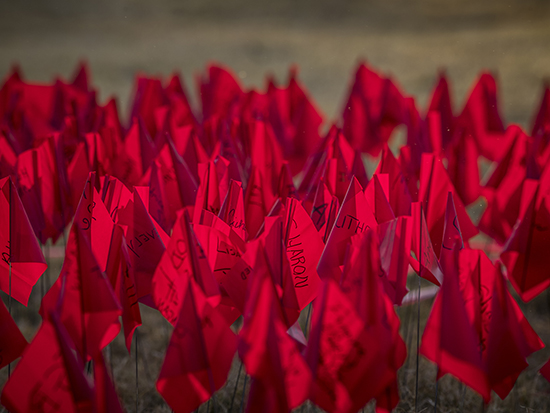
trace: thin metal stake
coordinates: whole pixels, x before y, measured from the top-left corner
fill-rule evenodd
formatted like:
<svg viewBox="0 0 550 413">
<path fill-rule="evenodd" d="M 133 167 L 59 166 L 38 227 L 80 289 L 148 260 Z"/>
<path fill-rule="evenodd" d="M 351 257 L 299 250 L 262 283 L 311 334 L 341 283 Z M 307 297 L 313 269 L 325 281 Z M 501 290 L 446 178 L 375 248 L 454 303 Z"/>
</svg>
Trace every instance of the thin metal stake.
<svg viewBox="0 0 550 413">
<path fill-rule="evenodd" d="M 308 335 L 308 326 L 310 318 L 311 309 L 312 305 L 312 303 L 310 303 L 308 307 L 308 311 L 306 319 L 305 328 L 305 335 L 307 339 Z"/>
<path fill-rule="evenodd" d="M 135 335 L 135 409 L 136 413 L 138 412 L 139 390 L 139 385 L 138 364 L 138 332 L 136 328 Z"/>
<path fill-rule="evenodd" d="M 415 396 L 415 412 L 418 412 L 418 401 L 419 379 L 419 355 L 420 333 L 420 301 L 421 283 L 422 261 L 422 231 L 423 227 L 422 214 L 422 203 L 420 206 L 420 216 L 419 220 L 420 224 L 419 243 L 419 271 L 418 282 L 417 305 L 417 337 L 416 342 L 417 346 L 416 351 L 416 373 Z"/>
<path fill-rule="evenodd" d="M 11 296 L 12 276 L 12 271 L 11 254 L 11 250 L 10 248 L 10 253 L 9 272 L 9 288 L 8 305 L 10 317 L 12 313 L 11 308 L 11 302 L 12 298 Z M 11 376 L 11 363 L 9 363 L 8 366 L 8 380 Z"/>
<path fill-rule="evenodd" d="M 438 394 L 438 381 L 439 369 L 439 365 L 437 368 L 436 378 L 435 389 L 435 394 L 434 409 L 434 413 L 437 413 Z"/>
<path fill-rule="evenodd" d="M 239 408 L 240 413 L 244 412 L 243 411 L 244 403 L 245 394 L 246 392 L 246 388 L 247 380 L 248 377 L 245 373 L 244 386 L 243 384 L 243 389 L 240 406 L 240 410 Z"/>
</svg>

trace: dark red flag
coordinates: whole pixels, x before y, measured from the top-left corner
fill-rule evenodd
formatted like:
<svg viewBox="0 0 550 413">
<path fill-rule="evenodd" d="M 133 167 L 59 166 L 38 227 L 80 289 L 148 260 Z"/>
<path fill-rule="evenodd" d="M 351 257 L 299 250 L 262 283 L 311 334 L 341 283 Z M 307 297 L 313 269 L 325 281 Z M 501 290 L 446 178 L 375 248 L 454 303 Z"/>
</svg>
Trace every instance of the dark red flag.
<svg viewBox="0 0 550 413">
<path fill-rule="evenodd" d="M 237 346 L 236 336 L 215 309 L 211 307 L 192 278 L 186 278 L 185 294 L 166 354 L 156 385 L 159 392 L 175 412 L 189 413 L 195 410 L 225 383 Z"/>
<path fill-rule="evenodd" d="M 10 177 L 0 179 L 0 250 L 1 254 L 0 269 L 0 288 L 15 299 L 26 306 L 33 287 L 46 269 L 47 265 L 28 218 L 28 217 Z"/>
</svg>

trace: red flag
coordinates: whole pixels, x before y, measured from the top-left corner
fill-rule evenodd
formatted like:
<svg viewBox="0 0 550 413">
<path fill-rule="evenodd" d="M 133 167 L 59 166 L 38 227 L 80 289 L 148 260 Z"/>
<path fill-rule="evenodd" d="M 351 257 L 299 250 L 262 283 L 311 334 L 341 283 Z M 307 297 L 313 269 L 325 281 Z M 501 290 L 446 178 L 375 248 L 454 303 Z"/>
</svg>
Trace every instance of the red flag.
<svg viewBox="0 0 550 413">
<path fill-rule="evenodd" d="M 261 301 L 253 312 L 256 316 L 248 320 L 239 336 L 241 340 L 239 347 L 239 352 L 248 373 L 253 379 L 247 405 L 247 411 L 286 412 L 299 406 L 307 399 L 311 373 L 296 344 L 286 331 L 286 327 L 280 318 L 277 318 L 276 311 L 272 306 L 265 307 L 266 302 L 270 303 L 269 298 L 263 295 Z M 260 323 L 266 325 L 260 328 Z"/>
<path fill-rule="evenodd" d="M 85 358 L 93 357 L 115 338 L 121 328 L 118 319 L 122 311 L 108 280 L 100 269 L 85 235 L 78 225 L 73 225 L 66 248 L 65 257 L 60 276 L 43 298 L 40 312 L 43 318 L 47 319 L 49 311 L 59 307 L 60 320 L 67 330 L 79 353 Z"/>
<path fill-rule="evenodd" d="M 283 313 L 282 318 L 289 329 L 298 318 L 302 308 L 298 299 L 298 292 L 291 271 L 288 255 L 284 254 L 285 250 L 284 237 L 284 225 L 281 217 L 271 217 L 266 219 L 266 228 L 264 234 L 258 239 L 253 242 L 248 244 L 247 251 L 244 257 L 245 261 L 250 264 L 253 269 L 254 274 L 259 274 L 270 277 L 274 283 Z M 247 291 L 247 303 L 250 297 L 253 287 L 249 284 Z"/>
<path fill-rule="evenodd" d="M 383 276 L 379 250 L 378 237 L 374 230 L 367 230 L 366 232 L 353 237 L 348 250 L 348 259 L 341 282 L 341 288 L 346 295 L 365 324 L 366 331 L 371 333 L 376 338 L 376 342 L 388 351 L 385 358 L 381 354 L 377 361 L 371 364 L 368 372 L 359 373 L 358 377 L 362 377 L 361 381 L 350 380 L 346 377 L 342 378 L 343 383 L 349 391 L 356 406 L 364 405 L 368 400 L 364 395 L 364 387 L 376 386 L 373 382 L 390 380 L 387 388 L 381 391 L 377 398 L 379 406 L 383 406 L 391 410 L 396 406 L 399 400 L 397 389 L 397 371 L 405 361 L 406 355 L 406 346 L 399 333 L 399 319 L 388 296 L 384 293 L 381 278 Z M 388 401 L 387 392 L 391 395 Z"/>
<path fill-rule="evenodd" d="M 495 281 L 492 291 L 492 296 L 488 338 L 486 355 L 488 375 L 488 379 L 493 390 L 503 399 L 507 396 L 513 387 L 519 375 L 528 365 L 526 358 L 531 352 L 525 353 L 521 347 L 524 343 L 518 342 L 518 339 L 522 339 L 520 328 L 507 302 L 509 299 L 507 290 L 502 278 L 497 275 Z M 543 347 L 541 342 L 539 348 Z"/>
<path fill-rule="evenodd" d="M 428 113 L 434 111 L 438 113 L 440 121 L 440 134 L 442 142 L 441 143 L 443 148 L 446 148 L 452 140 L 454 132 L 455 118 L 453 112 L 450 89 L 447 79 L 446 73 L 443 71 L 439 73 L 438 81 L 432 93 L 430 104 L 428 109 Z"/>
<path fill-rule="evenodd" d="M 281 199 L 283 203 L 286 203 L 288 197 L 297 197 L 297 192 L 293 182 L 292 177 L 290 170 L 290 167 L 287 161 L 284 161 L 280 172 L 279 179 L 277 194 Z"/>
<path fill-rule="evenodd" d="M 75 211 L 78 205 L 90 173 L 90 171 L 96 171 L 99 177 L 99 173 L 97 165 L 90 166 L 86 157 L 86 145 L 82 142 L 79 143 L 71 161 L 67 167 L 67 177 L 70 190 L 70 205 Z M 99 179 L 97 182 L 97 186 L 99 189 Z"/>
<path fill-rule="evenodd" d="M 389 180 L 389 202 L 396 216 L 410 215 L 410 206 L 412 201 L 411 196 L 407 187 L 406 181 L 400 166 L 387 144 L 382 151 L 382 154 L 380 162 L 376 170 L 375 174 L 388 174 Z"/>
<path fill-rule="evenodd" d="M 477 340 L 489 377 L 491 388 L 497 392 L 501 398 L 505 397 L 512 388 L 518 375 L 526 366 L 525 361 L 526 357 L 544 346 L 541 340 L 532 328 L 519 307 L 507 290 L 502 274 L 482 251 L 465 249 L 460 252 L 459 259 L 459 272 L 461 288 L 470 321 L 475 327 Z M 498 324 L 493 325 L 493 321 L 496 316 Z"/>
<path fill-rule="evenodd" d="M 395 219 L 394 213 L 388 201 L 389 185 L 387 185 L 388 181 L 388 175 L 384 174 L 374 174 L 365 191 L 365 196 L 369 204 L 373 207 L 373 211 L 377 222 L 380 224 Z M 386 182 L 385 188 L 383 188 L 381 181 Z"/>
<path fill-rule="evenodd" d="M 106 238 L 109 239 L 112 233 L 114 225 L 113 221 L 102 200 L 96 189 L 99 184 L 99 179 L 95 172 L 90 172 L 86 181 L 74 218 L 74 224 L 78 225 L 86 236 L 91 247 L 94 255 L 100 267 L 100 271 L 105 271 L 109 249 L 109 242 L 106 242 Z"/>
<path fill-rule="evenodd" d="M 454 196 L 455 205 L 463 239 L 467 241 L 479 232 L 472 222 L 466 211 L 465 206 L 457 196 L 456 191 L 449 179 L 440 159 L 431 154 L 423 154 L 420 178 L 419 198 L 422 202 L 428 228 L 436 254 L 440 251 L 441 247 L 440 243 L 442 239 L 445 213 L 445 204 L 441 201 L 447 198 L 448 192 L 452 192 Z"/>
<path fill-rule="evenodd" d="M 241 99 L 243 93 L 241 87 L 233 75 L 229 70 L 223 67 L 215 65 L 211 65 L 207 68 L 208 72 L 207 77 L 202 75 L 199 80 L 200 92 L 202 107 L 203 118 L 207 119 L 214 115 L 225 116 L 234 103 Z"/>
<path fill-rule="evenodd" d="M 343 264 L 347 245 L 351 237 L 356 234 L 365 231 L 369 228 L 375 228 L 377 225 L 372 209 L 365 197 L 359 182 L 354 178 L 351 182 L 335 222 L 325 246 L 324 250 L 317 267 L 318 273 L 322 278 L 332 277 L 336 280 L 339 280 L 341 273 L 339 266 Z"/>
<path fill-rule="evenodd" d="M 32 211 L 31 215 L 39 214 L 39 218 L 44 219 L 43 224 L 36 218 L 32 220 L 33 224 L 37 222 L 40 227 L 34 227 L 37 234 L 43 244 L 49 237 L 55 243 L 69 221 L 71 217 L 63 199 L 64 193 L 61 187 L 60 179 L 56 157 L 52 148 L 53 144 L 52 139 L 49 139 L 35 149 L 20 154 L 18 158 L 18 181 L 21 187 L 22 181 L 21 177 L 29 178 L 24 186 L 24 192 L 34 192 L 34 198 L 40 205 L 41 212 L 34 212 L 38 208 L 37 204 L 24 202 L 31 212 Z M 32 152 L 36 150 L 36 155 Z"/>
<path fill-rule="evenodd" d="M 293 175 L 301 170 L 307 158 L 314 150 L 320 139 L 319 128 L 323 121 L 322 115 L 297 79 L 297 69 L 293 66 L 290 70 L 288 87 L 282 88 L 276 87 L 273 80 L 269 81 L 267 93 L 269 108 L 269 120 L 285 154 L 285 159 L 289 160 L 291 170 Z"/>
<path fill-rule="evenodd" d="M 456 255 L 453 251 L 453 244 L 458 241 L 460 249 L 464 248 L 465 246 L 462 236 L 457 216 L 452 193 L 449 191 L 447 198 L 447 203 L 445 215 L 445 221 L 439 261 L 443 274 L 447 275 L 450 272 L 454 272 L 458 267 L 458 263 L 456 260 Z"/>
<path fill-rule="evenodd" d="M 310 400 L 324 410 L 334 412 L 350 412 L 357 411 L 369 400 L 387 387 L 396 376 L 381 374 L 379 360 L 386 360 L 390 349 L 377 339 L 375 329 L 365 329 L 365 323 L 357 313 L 354 307 L 333 279 L 329 278 L 324 281 L 320 294 L 315 301 L 311 332 L 305 357 L 313 374 Z"/>
<path fill-rule="evenodd" d="M 550 360 L 545 363 L 545 364 L 539 371 L 542 376 L 548 381 L 550 382 Z"/>
<path fill-rule="evenodd" d="M 374 156 L 378 154 L 388 140 L 394 128 L 403 122 L 404 98 L 391 79 L 383 77 L 369 68 L 362 62 L 357 69 L 354 83 L 351 88 L 347 102 L 345 106 L 343 115 L 344 123 L 343 129 L 346 137 L 353 147 Z"/>
<path fill-rule="evenodd" d="M 355 154 L 353 164 L 350 171 L 353 176 L 355 176 L 363 188 L 366 188 L 369 182 L 367 174 L 360 151 L 355 150 Z"/>
<path fill-rule="evenodd" d="M 458 136 L 454 143 L 449 146 L 446 151 L 448 162 L 447 170 L 451 181 L 456 189 L 459 197 L 466 205 L 470 205 L 478 199 L 481 194 L 480 177 L 478 162 L 479 154 L 472 135 L 462 130 L 462 134 Z"/>
<path fill-rule="evenodd" d="M 243 241 L 247 241 L 248 237 L 245 221 L 245 215 L 243 191 L 241 182 L 231 180 L 230 183 L 229 189 L 221 207 L 218 216 L 230 226 Z"/>
<path fill-rule="evenodd" d="M 0 304 L 0 369 L 1 369 L 21 356 L 27 345 L 27 341 L 25 339 L 2 301 Z"/>
<path fill-rule="evenodd" d="M 504 138 L 504 126 L 499 111 L 496 79 L 489 73 L 482 73 L 479 78 L 470 95 L 458 120 L 459 124 L 467 129 L 474 136 L 474 140 L 477 145 L 481 155 L 493 161 L 501 159 L 510 142 Z"/>
<path fill-rule="evenodd" d="M 246 228 L 250 236 L 254 239 L 263 223 L 264 219 L 272 205 L 272 204 L 275 199 L 270 195 L 269 184 L 264 181 L 265 177 L 262 176 L 260 170 L 253 166 L 250 176 L 250 178 L 246 189 L 245 200 Z"/>
<path fill-rule="evenodd" d="M 142 324 L 140 310 L 138 302 L 137 289 L 134 276 L 134 272 L 130 268 L 130 259 L 126 242 L 123 231 L 118 224 L 114 229 L 110 245 L 109 254 L 106 267 L 106 274 L 109 279 L 114 292 L 122 308 L 122 320 L 126 346 L 130 353 L 131 344 L 134 330 Z"/>
<path fill-rule="evenodd" d="M 1 254 L 0 269 L 0 288 L 26 306 L 33 287 L 47 267 L 45 260 L 24 208 L 10 177 L 0 179 L 0 250 Z"/>
<path fill-rule="evenodd" d="M 131 185 L 137 185 L 144 174 L 151 165 L 156 155 L 156 149 L 154 144 L 142 122 L 135 119 L 124 141 L 124 153 L 125 157 L 124 162 L 124 170 L 118 177 L 125 183 Z"/>
<path fill-rule="evenodd" d="M 208 260 L 191 227 L 188 214 L 184 211 L 179 216 L 174 226 L 172 235 L 166 249 L 157 265 L 151 284 L 153 301 L 159 310 L 168 321 L 175 324 L 185 292 L 187 278 L 194 278 L 212 305 L 216 306 L 219 302 L 219 288 L 211 269 Z"/>
<path fill-rule="evenodd" d="M 229 188 L 229 183 L 228 170 L 229 161 L 222 157 L 218 156 L 215 161 L 211 161 L 205 164 L 199 164 L 199 176 L 201 176 L 201 181 L 197 193 L 195 204 L 193 222 L 199 222 L 202 209 L 204 209 L 211 212 L 216 215 L 219 213 L 222 202 L 226 195 Z"/>
<path fill-rule="evenodd" d="M 4 177 L 14 174 L 16 167 L 17 160 L 17 156 L 15 152 L 9 142 L 5 137 L 1 131 L 0 134 L 0 176 Z"/>
<path fill-rule="evenodd" d="M 339 210 L 339 203 L 337 197 L 332 195 L 326 186 L 323 179 L 321 177 L 316 193 L 310 215 L 311 218 L 322 237 L 323 241 L 325 244 L 336 219 L 337 214 Z"/>
<path fill-rule="evenodd" d="M 151 283 L 158 264 L 166 249 L 163 240 L 163 236 L 159 233 L 159 229 L 151 218 L 138 191 L 134 188 L 133 198 L 133 202 L 129 202 L 125 208 L 119 211 L 119 223 L 125 231 L 125 235 L 130 257 L 131 268 L 136 282 L 138 298 L 145 304 L 150 305 L 152 304 L 150 297 L 151 291 Z"/>
<path fill-rule="evenodd" d="M 194 225 L 194 231 L 201 246 L 207 258 L 215 278 L 218 283 L 221 296 L 220 304 L 216 308 L 226 320 L 228 325 L 232 325 L 238 317 L 242 314 L 243 308 L 238 300 L 235 303 L 233 295 L 228 293 L 222 284 L 231 284 L 235 283 L 239 284 L 238 291 L 240 291 L 240 277 L 236 278 L 232 275 L 239 275 L 232 273 L 233 269 L 243 261 L 241 257 L 245 250 L 245 244 L 226 223 L 208 211 L 204 210 L 200 223 Z M 229 285 L 229 290 L 233 293 L 231 289 L 234 285 Z"/>
<path fill-rule="evenodd" d="M 173 410 L 177 412 L 191 412 L 196 409 L 204 402 L 210 398 L 215 391 L 222 387 L 226 380 L 237 346 L 236 337 L 214 308 L 210 306 L 192 279 L 188 278 L 186 282 L 186 291 L 177 320 L 156 385 L 157 389 Z"/>
<path fill-rule="evenodd" d="M 293 198 L 288 198 L 286 204 L 286 210 L 287 212 L 285 228 L 286 252 L 289 262 L 297 298 L 300 309 L 304 308 L 316 297 L 320 284 L 320 280 L 318 275 L 316 266 L 323 251 L 324 245 L 320 236 L 313 223 L 300 202 Z"/>
<path fill-rule="evenodd" d="M 547 266 L 545 256 L 550 240 L 550 197 L 540 193 L 540 186 L 537 181 L 527 180 L 523 183 L 522 200 L 524 212 L 520 212 L 519 220 L 505 246 L 500 258 L 507 270 L 507 276 L 523 301 L 529 301 L 546 289 L 550 284 L 550 273 Z"/>
<path fill-rule="evenodd" d="M 384 282 L 385 292 L 393 303 L 397 305 L 401 305 L 402 301 L 408 290 L 406 286 L 409 264 L 409 260 L 402 259 L 410 254 L 412 237 L 412 219 L 409 217 L 398 217 L 398 218 L 379 225 L 380 251 L 381 267 L 385 275 L 382 279 Z"/>
<path fill-rule="evenodd" d="M 45 321 L 40 328 L 32 341 L 27 347 L 11 378 L 4 387 L 0 402 L 11 412 L 51 411 L 68 412 L 94 412 L 93 393 L 83 371 L 82 361 L 78 362 L 73 353 L 68 335 L 60 322 L 55 320 L 56 316 L 52 316 L 50 321 Z"/>
<path fill-rule="evenodd" d="M 96 403 L 96 407 L 97 413 L 122 413 L 123 410 L 106 365 L 101 353 L 94 359 L 94 372 Z"/>
<path fill-rule="evenodd" d="M 412 223 L 412 250 L 416 258 L 410 257 L 410 264 L 417 273 L 434 284 L 439 286 L 444 278 L 437 258 L 435 254 L 430 235 L 426 222 L 424 212 L 420 202 L 414 202 L 411 207 Z M 420 272 L 420 265 L 424 271 Z"/>
<path fill-rule="evenodd" d="M 512 125 L 506 129 L 506 134 L 512 136 L 513 142 L 494 170 L 486 181 L 482 194 L 487 200 L 487 206 L 481 218 L 479 228 L 494 239 L 500 244 L 504 244 L 509 237 L 517 220 L 522 199 L 521 194 L 523 183 L 527 175 L 526 161 L 529 156 L 529 147 L 532 146 L 530 138 L 517 126 Z"/>
<path fill-rule="evenodd" d="M 543 87 L 543 92 L 539 109 L 537 113 L 533 118 L 531 133 L 532 137 L 540 134 L 544 134 L 546 130 L 550 124 L 550 86 L 546 81 Z"/>
<path fill-rule="evenodd" d="M 156 159 L 152 164 L 150 172 L 149 191 L 149 212 L 151 216 L 160 226 L 166 233 L 170 233 L 171 228 L 175 219 L 174 213 L 173 209 L 169 207 L 168 192 L 166 189 L 161 167 Z"/>
<path fill-rule="evenodd" d="M 448 373 L 453 375 L 480 394 L 486 403 L 490 400 L 490 389 L 474 329 L 468 317 L 464 300 L 460 292 L 457 271 L 445 275 L 441 289 L 436 298 L 425 328 L 420 349 L 420 353 L 439 366 L 438 378 Z M 462 246 L 455 240 L 453 247 L 455 255 Z"/>
<path fill-rule="evenodd" d="M 283 312 L 288 313 L 281 302 L 275 286 L 266 266 L 263 249 L 261 245 L 257 249 L 254 269 L 247 293 L 247 300 L 244 315 L 244 324 L 239 336 L 239 353 L 248 373 L 262 384 L 263 391 L 259 394 L 255 392 L 250 394 L 249 410 L 253 411 L 266 402 L 269 395 L 277 395 L 272 399 L 276 407 L 272 406 L 273 411 L 287 411 L 300 405 L 307 397 L 310 374 L 304 361 L 295 344 L 286 331 L 289 323 Z"/>
</svg>

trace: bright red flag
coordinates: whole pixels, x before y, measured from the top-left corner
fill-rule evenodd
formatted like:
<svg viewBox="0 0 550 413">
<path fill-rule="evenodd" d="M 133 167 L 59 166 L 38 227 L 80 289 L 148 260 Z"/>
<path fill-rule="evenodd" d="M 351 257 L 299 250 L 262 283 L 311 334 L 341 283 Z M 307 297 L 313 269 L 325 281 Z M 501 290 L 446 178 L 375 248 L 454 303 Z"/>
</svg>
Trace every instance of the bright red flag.
<svg viewBox="0 0 550 413">
<path fill-rule="evenodd" d="M 378 236 L 374 230 L 368 230 L 364 233 L 353 237 L 348 252 L 348 259 L 341 282 L 342 291 L 346 294 L 358 314 L 364 321 L 366 330 L 376 336 L 376 342 L 389 351 L 384 359 L 381 354 L 376 364 L 371 365 L 368 372 L 360 372 L 361 382 L 355 382 L 345 377 L 341 380 L 349 391 L 356 406 L 365 405 L 369 399 L 364 397 L 364 387 L 376 386 L 373 382 L 390 380 L 389 385 L 376 396 L 378 406 L 390 410 L 394 409 L 399 401 L 399 395 L 397 389 L 397 371 L 403 364 L 406 358 L 406 346 L 399 333 L 399 319 L 388 296 L 384 292 L 382 282 L 383 277 L 379 249 Z"/>
<path fill-rule="evenodd" d="M 387 188 L 383 188 L 382 180 L 386 184 L 388 183 L 388 175 L 384 174 L 374 174 L 369 184 L 365 189 L 365 196 L 369 204 L 373 207 L 373 211 L 377 222 L 380 224 L 396 219 L 394 213 L 388 201 L 389 185 L 384 185 Z"/>
<path fill-rule="evenodd" d="M 106 267 L 106 274 L 110 282 L 114 292 L 122 308 L 122 320 L 126 346 L 129 353 L 131 346 L 134 330 L 142 324 L 134 273 L 130 268 L 130 259 L 128 249 L 124 235 L 123 230 L 117 225 L 114 229 L 110 245 L 109 254 Z"/>
<path fill-rule="evenodd" d="M 130 270 L 134 273 L 137 289 L 138 299 L 148 305 L 152 305 L 151 296 L 151 283 L 158 264 L 166 249 L 163 239 L 164 237 L 159 232 L 161 229 L 156 226 L 139 194 L 138 190 L 134 189 L 133 197 L 133 201 L 129 202 L 122 210 L 118 211 L 119 218 L 118 222 L 124 230 L 131 266 Z"/>
<path fill-rule="evenodd" d="M 436 254 L 439 256 L 443 234 L 445 211 L 446 207 L 443 200 L 446 200 L 448 192 L 452 192 L 454 197 L 455 205 L 463 239 L 467 241 L 479 232 L 472 222 L 463 203 L 459 198 L 440 159 L 432 154 L 422 154 L 422 164 L 420 176 L 419 199 L 423 205 L 423 211 L 425 215 L 428 228 Z"/>
<path fill-rule="evenodd" d="M 414 202 L 411 207 L 412 223 L 412 242 L 411 248 L 416 257 L 410 257 L 410 264 L 417 273 L 434 284 L 439 286 L 442 282 L 443 276 L 438 260 L 435 254 L 430 235 L 426 222 L 424 212 L 420 202 Z M 423 271 L 420 270 L 422 266 Z M 418 259 L 420 256 L 420 262 Z"/>
<path fill-rule="evenodd" d="M 383 374 L 379 369 L 381 365 L 380 360 L 387 360 L 390 349 L 377 339 L 376 329 L 365 329 L 365 322 L 357 313 L 353 305 L 332 278 L 324 279 L 321 291 L 315 302 L 311 331 L 305 357 L 313 375 L 310 400 L 324 410 L 337 413 L 344 412 L 355 412 L 389 385 L 396 376 Z"/>
<path fill-rule="evenodd" d="M 376 170 L 375 174 L 388 174 L 389 180 L 389 201 L 393 211 L 396 216 L 410 215 L 410 207 L 412 199 L 408 189 L 406 181 L 398 161 L 395 158 L 388 146 L 386 145 L 382 151 L 381 160 Z"/>
<path fill-rule="evenodd" d="M 231 179 L 229 189 L 221 207 L 218 216 L 230 226 L 240 237 L 243 241 L 247 241 L 248 235 L 245 222 L 246 218 L 245 219 L 244 199 L 242 185 L 240 182 L 232 180 Z"/>
<path fill-rule="evenodd" d="M 210 267 L 208 260 L 191 227 L 188 214 L 184 211 L 179 216 L 174 226 L 172 236 L 156 268 L 151 284 L 153 301 L 159 310 L 168 321 L 175 325 L 177 319 L 187 283 L 187 278 L 193 278 L 201 288 L 203 292 L 210 301 L 211 305 L 215 306 L 219 303 L 220 295 L 219 287 Z"/>
<path fill-rule="evenodd" d="M 372 208 L 369 204 L 365 197 L 359 182 L 354 178 L 350 184 L 345 198 L 329 236 L 322 255 L 318 264 L 317 271 L 321 278 L 331 277 L 338 281 L 340 277 L 341 273 L 339 266 L 344 263 L 344 259 L 348 242 L 353 235 L 364 232 L 369 228 L 375 228 L 377 224 Z"/>
<path fill-rule="evenodd" d="M 412 219 L 409 217 L 400 217 L 382 224 L 378 228 L 380 240 L 380 252 L 381 268 L 386 276 L 381 279 L 384 281 L 385 292 L 393 303 L 397 305 L 401 305 L 403 299 L 408 291 L 406 285 L 409 266 L 409 260 L 402 258 L 409 255 L 411 250 L 412 232 Z"/>
<path fill-rule="evenodd" d="M 293 198 L 288 198 L 286 204 L 286 209 L 287 213 L 285 227 L 286 252 L 289 262 L 297 298 L 300 309 L 304 308 L 316 297 L 320 285 L 320 281 L 316 267 L 324 247 L 322 240 L 318 232 L 310 218 L 299 201 Z"/>
</svg>

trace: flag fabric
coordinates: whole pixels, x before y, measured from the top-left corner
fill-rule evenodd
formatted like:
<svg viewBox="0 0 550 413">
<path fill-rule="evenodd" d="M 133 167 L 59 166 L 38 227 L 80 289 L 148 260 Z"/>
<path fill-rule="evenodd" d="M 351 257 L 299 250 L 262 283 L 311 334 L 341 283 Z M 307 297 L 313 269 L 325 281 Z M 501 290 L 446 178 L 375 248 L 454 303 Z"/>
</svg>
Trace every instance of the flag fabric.
<svg viewBox="0 0 550 413">
<path fill-rule="evenodd" d="M 357 233 L 361 233 L 370 228 L 376 228 L 377 224 L 372 207 L 367 200 L 358 181 L 354 178 L 351 182 L 325 246 L 317 267 L 318 273 L 321 278 L 333 277 L 338 283 L 341 273 L 340 267 L 344 262 L 345 252 L 350 238 Z"/>
<path fill-rule="evenodd" d="M 93 412 L 95 407 L 93 394 L 90 384 L 84 374 L 82 361 L 76 358 L 72 350 L 70 338 L 55 314 L 42 324 L 35 337 L 27 347 L 11 378 L 4 387 L 0 401 L 10 412 L 50 411 L 77 412 Z"/>
<path fill-rule="evenodd" d="M 188 278 L 182 303 L 159 376 L 156 386 L 159 392 L 175 412 L 192 412 L 208 399 L 225 383 L 237 345 L 236 337 L 214 308 L 210 306 L 193 279 Z"/>
<path fill-rule="evenodd" d="M 449 271 L 445 274 L 440 291 L 438 293 L 424 331 L 420 353 L 439 366 L 437 379 L 448 373 L 456 377 L 482 396 L 486 404 L 490 399 L 490 388 L 485 368 L 482 362 L 482 356 L 476 338 L 476 332 L 468 317 L 463 296 L 460 292 L 457 268 L 454 272 Z M 454 239 L 451 250 L 456 255 L 461 248 L 460 239 Z"/>
<path fill-rule="evenodd" d="M 0 304 L 0 369 L 9 364 L 21 356 L 27 345 L 27 342 L 9 312 L 2 300 Z"/>
<path fill-rule="evenodd" d="M 26 306 L 33 287 L 47 268 L 45 260 L 17 191 L 10 178 L 0 179 L 0 249 L 1 253 L 0 268 L 0 288 L 15 299 Z"/>
<path fill-rule="evenodd" d="M 120 330 L 119 316 L 122 314 L 120 306 L 109 281 L 99 267 L 86 236 L 78 225 L 73 224 L 65 252 L 65 260 L 58 279 L 52 286 L 42 300 L 40 312 L 44 320 L 48 320 L 50 310 L 58 309 L 60 322 L 64 325 L 79 354 L 85 359 L 92 358 L 114 339 Z"/>
</svg>

